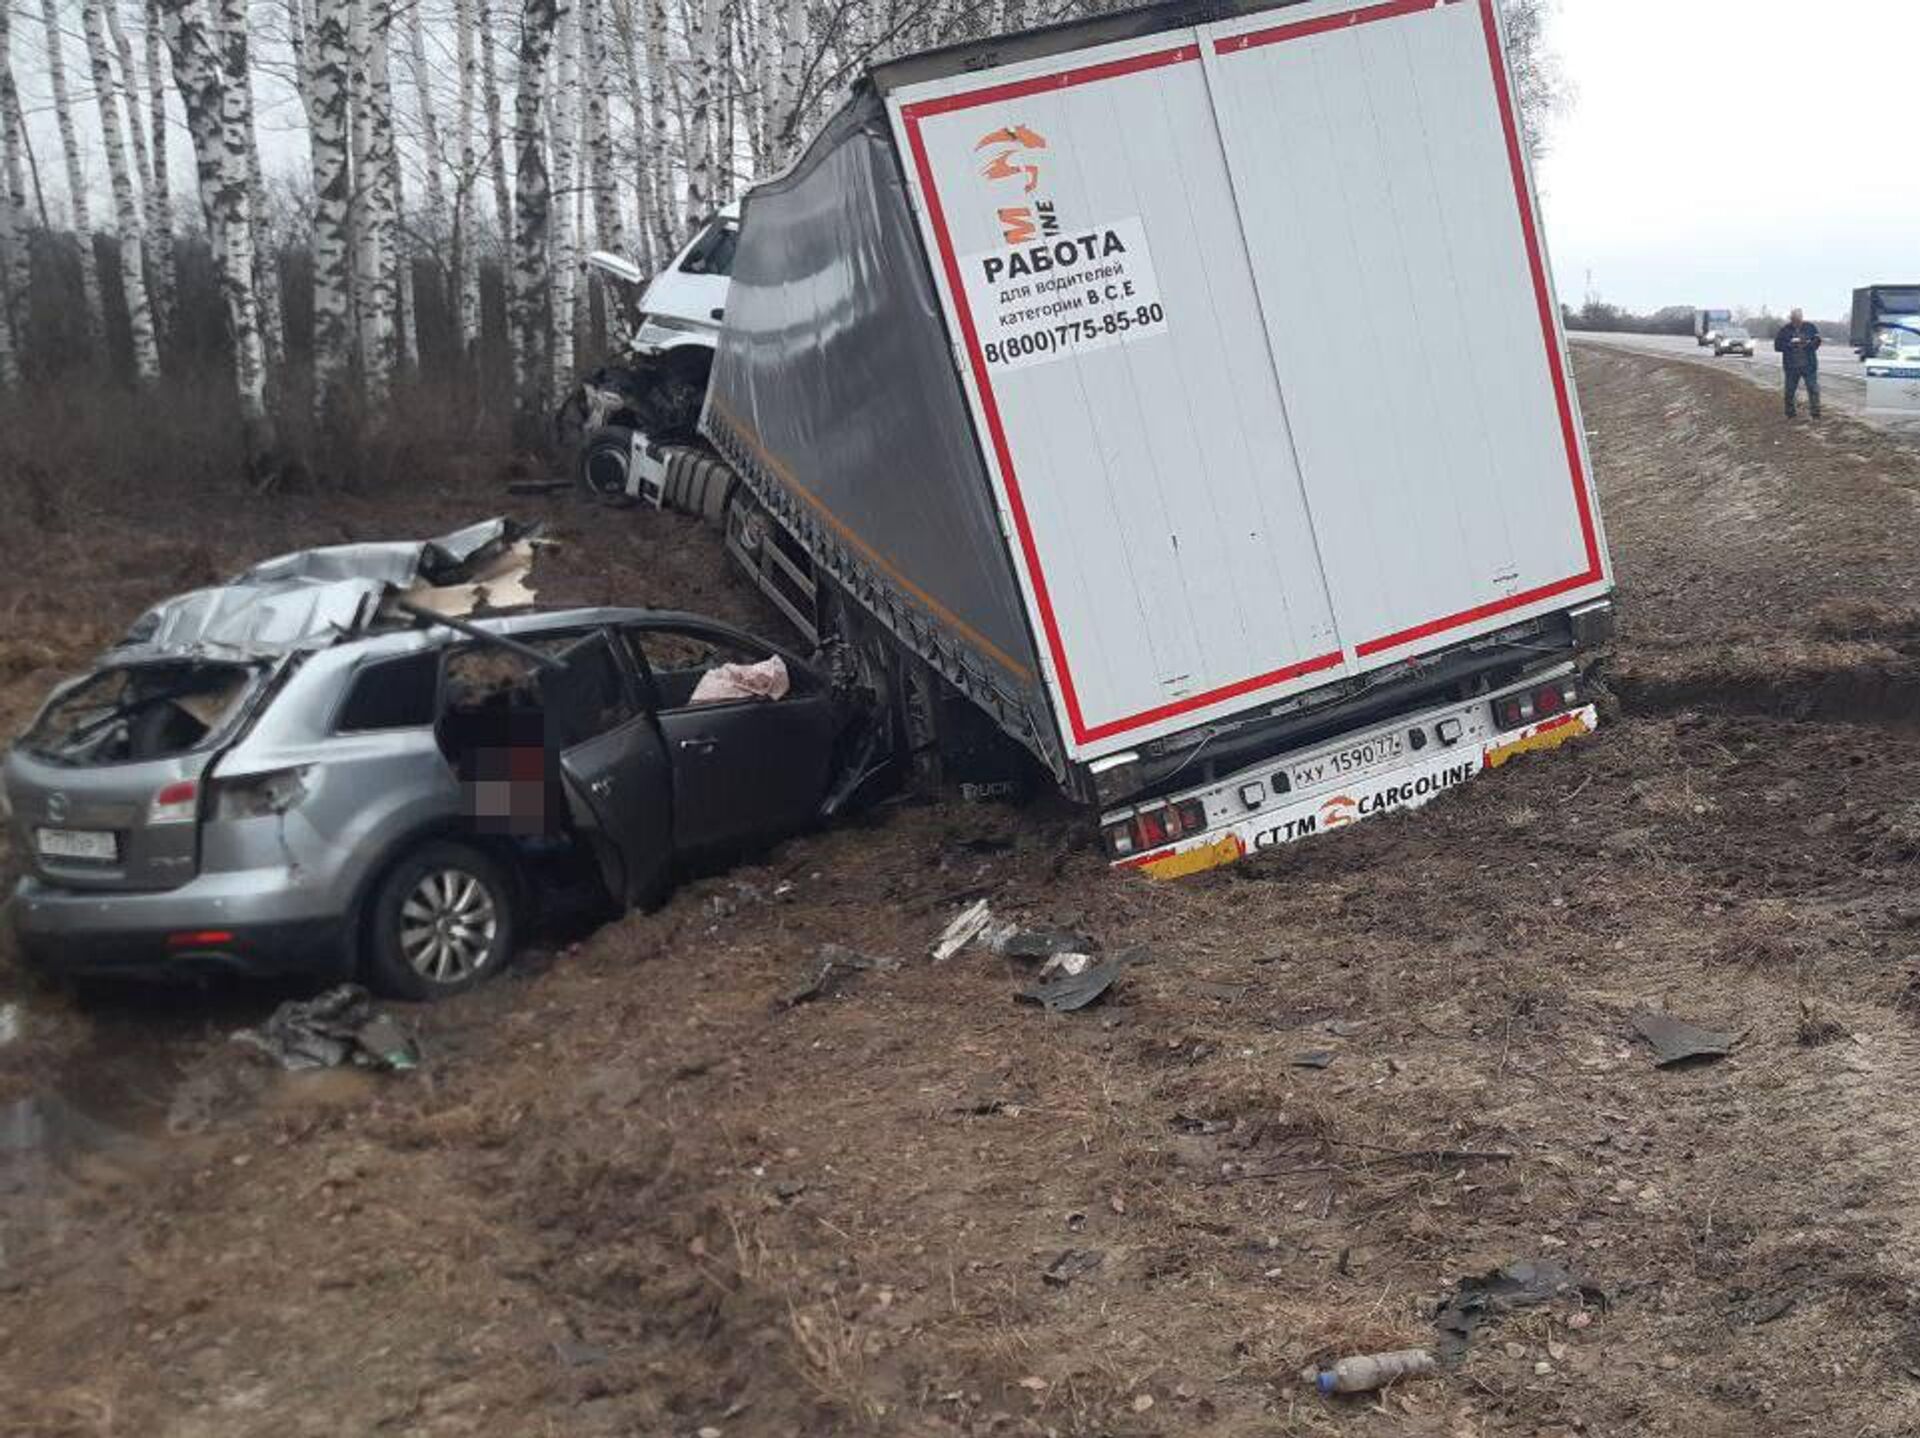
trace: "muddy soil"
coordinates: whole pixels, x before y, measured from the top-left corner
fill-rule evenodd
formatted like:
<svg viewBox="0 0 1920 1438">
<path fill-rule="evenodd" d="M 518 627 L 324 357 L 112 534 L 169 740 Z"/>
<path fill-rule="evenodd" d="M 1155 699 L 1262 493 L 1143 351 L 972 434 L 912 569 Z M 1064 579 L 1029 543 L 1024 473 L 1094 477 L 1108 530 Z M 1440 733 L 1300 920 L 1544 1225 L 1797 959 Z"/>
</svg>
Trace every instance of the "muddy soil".
<svg viewBox="0 0 1920 1438">
<path fill-rule="evenodd" d="M 39 1434 L 1668 1434 L 1910 1433 L 1920 1426 L 1920 1199 L 1910 1087 L 1920 1053 L 1920 737 L 1901 698 L 1915 638 L 1914 452 L 1849 422 L 1787 428 L 1754 389 L 1691 367 L 1583 348 L 1578 362 L 1626 619 L 1607 668 L 1619 702 L 1594 740 L 1513 765 L 1427 808 L 1172 886 L 1108 873 L 1066 811 L 900 804 L 685 886 L 663 909 L 535 953 L 491 988 L 434 1010 L 403 1010 L 427 1056 L 411 1076 L 267 1074 L 223 1039 L 257 997 L 77 1004 L 19 986 L 1 996 L 0 1431 Z M 348 508 L 263 500 L 217 536 L 132 522 L 104 546 L 46 537 L 89 586 L 84 619 L 48 596 L 49 570 L 0 577 L 0 611 L 15 615 L 0 701 L 13 721 L 52 675 L 183 576 L 172 556 L 204 544 L 212 573 L 284 543 L 412 531 L 502 507 L 481 478 L 464 491 Z M 660 599 L 764 622 L 700 530 L 652 513 L 610 519 L 559 500 L 545 507 L 565 545 L 544 571 L 553 596 Z M 1147 949 L 1103 1004 L 1065 1015 L 1014 1002 L 1030 970 L 974 951 L 931 964 L 929 938 L 976 896 L 1008 915 Z M 1297 1375 L 1338 1355 L 1434 1342 L 1436 1308 L 1462 1281 L 1523 1258 L 1557 1263 L 1569 1281 L 1553 1300 L 1482 1320 L 1457 1368 L 1368 1399 L 1322 1400 Z M 1660 1008 L 1735 1036 L 1731 1057 L 1659 1069 L 1632 1021 Z M 888 961 L 799 1003 L 826 942 Z"/>
</svg>

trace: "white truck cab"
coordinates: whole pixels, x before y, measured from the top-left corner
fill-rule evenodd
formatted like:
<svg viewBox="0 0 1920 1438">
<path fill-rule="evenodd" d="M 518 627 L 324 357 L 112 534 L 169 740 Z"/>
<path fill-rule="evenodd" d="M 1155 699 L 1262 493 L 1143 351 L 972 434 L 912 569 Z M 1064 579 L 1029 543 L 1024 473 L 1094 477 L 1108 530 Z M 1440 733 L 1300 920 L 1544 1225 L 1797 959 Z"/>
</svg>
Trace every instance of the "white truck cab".
<svg viewBox="0 0 1920 1438">
<path fill-rule="evenodd" d="M 688 349 L 702 350 L 710 357 L 715 348 L 726 305 L 731 265 L 738 241 L 740 208 L 737 202 L 726 207 L 700 227 L 682 250 L 648 283 L 642 270 L 625 257 L 606 251 L 593 252 L 586 263 L 627 287 L 646 285 L 640 296 L 638 322 L 627 347 L 637 357 L 657 360 Z"/>
</svg>

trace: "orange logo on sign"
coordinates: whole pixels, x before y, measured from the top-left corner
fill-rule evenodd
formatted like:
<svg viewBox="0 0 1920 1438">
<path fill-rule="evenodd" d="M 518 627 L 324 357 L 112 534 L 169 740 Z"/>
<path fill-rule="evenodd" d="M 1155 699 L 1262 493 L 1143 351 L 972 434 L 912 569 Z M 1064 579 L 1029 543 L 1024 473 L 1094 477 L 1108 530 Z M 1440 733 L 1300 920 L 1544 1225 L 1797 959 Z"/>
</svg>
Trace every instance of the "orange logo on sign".
<svg viewBox="0 0 1920 1438">
<path fill-rule="evenodd" d="M 981 171 L 986 178 L 994 180 L 1025 178 L 1024 193 L 1032 193 L 1040 181 L 1040 167 L 1035 163 L 1020 163 L 1016 158 L 1021 150 L 1043 150 L 1048 147 L 1046 139 L 1025 125 L 1013 125 L 990 133 L 977 142 L 976 151 L 993 149 Z"/>
<path fill-rule="evenodd" d="M 981 173 L 988 181 L 1020 181 L 1022 194 L 1032 195 L 1041 182 L 1041 168 L 1035 153 L 1049 148 L 1046 138 L 1022 123 L 990 132 L 976 143 L 976 152 L 988 151 Z M 1059 227 L 1051 200 L 1039 199 L 1026 204 L 998 208 L 997 215 L 1007 245 L 1017 245 L 1054 232 Z"/>
<path fill-rule="evenodd" d="M 1320 816 L 1320 823 L 1323 828 L 1332 828 L 1356 821 L 1357 801 L 1344 795 L 1339 795 L 1326 800 L 1321 807 Z"/>
</svg>

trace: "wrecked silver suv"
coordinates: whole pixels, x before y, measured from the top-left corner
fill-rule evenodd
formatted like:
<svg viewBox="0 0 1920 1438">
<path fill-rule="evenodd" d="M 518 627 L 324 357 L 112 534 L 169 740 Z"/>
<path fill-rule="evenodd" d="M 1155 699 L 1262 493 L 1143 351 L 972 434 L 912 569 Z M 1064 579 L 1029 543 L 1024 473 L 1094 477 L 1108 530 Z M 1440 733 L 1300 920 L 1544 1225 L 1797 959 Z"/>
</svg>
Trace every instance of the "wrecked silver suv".
<svg viewBox="0 0 1920 1438">
<path fill-rule="evenodd" d="M 547 894 L 597 885 L 622 905 L 655 899 L 689 856 L 740 847 L 805 826 L 843 801 L 867 752 L 862 715 L 806 660 L 700 616 L 624 608 L 532 610 L 527 539 L 498 520 L 426 543 L 349 545 L 286 556 L 150 610 L 92 672 L 56 690 L 0 766 L 12 840 L 28 866 L 10 907 L 21 948 L 36 967 L 63 974 L 191 974 L 223 969 L 267 974 L 362 975 L 390 993 L 426 999 L 468 987 L 505 965 L 517 928 Z"/>
</svg>

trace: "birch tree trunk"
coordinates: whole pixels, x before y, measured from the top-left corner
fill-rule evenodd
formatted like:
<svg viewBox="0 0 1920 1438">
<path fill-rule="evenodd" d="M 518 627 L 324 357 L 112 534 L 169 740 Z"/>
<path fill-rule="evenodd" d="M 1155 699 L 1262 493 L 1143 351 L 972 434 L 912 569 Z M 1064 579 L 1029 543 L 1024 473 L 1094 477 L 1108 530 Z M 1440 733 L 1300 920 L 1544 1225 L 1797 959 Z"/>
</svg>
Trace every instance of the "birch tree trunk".
<svg viewBox="0 0 1920 1438">
<path fill-rule="evenodd" d="M 457 299 L 456 321 L 459 353 L 464 364 L 471 358 L 478 337 L 480 301 L 478 268 L 473 239 L 473 201 L 478 181 L 477 155 L 474 140 L 475 0 L 456 0 L 456 61 L 458 69 L 457 121 L 459 132 L 459 170 L 453 205 L 451 243 Z"/>
<path fill-rule="evenodd" d="M 376 410 L 384 405 L 390 390 L 394 361 L 395 276 L 392 269 L 394 212 L 390 75 L 387 56 L 390 13 L 379 0 L 355 0 L 352 73 L 359 86 L 354 109 L 354 179 L 355 304 L 358 313 L 363 384 L 368 404 Z"/>
<path fill-rule="evenodd" d="M 615 77 L 609 43 L 609 20 L 605 0 L 580 0 L 580 18 L 587 74 L 585 123 L 587 166 L 586 182 L 593 201 L 595 247 L 624 254 L 626 246 L 618 193 L 617 171 L 610 120 L 610 89 Z"/>
<path fill-rule="evenodd" d="M 776 168 L 785 163 L 798 147 L 807 36 L 807 0 L 776 0 L 780 7 L 779 33 L 780 61 L 770 125 L 773 133 L 769 163 Z"/>
<path fill-rule="evenodd" d="M 431 74 L 428 67 L 419 0 L 414 0 L 407 8 L 409 59 L 419 116 L 421 140 L 424 152 L 427 234 L 436 245 L 446 236 L 446 199 L 442 170 L 448 160 L 442 147 L 437 116 L 432 95 Z"/>
<path fill-rule="evenodd" d="M 242 216 L 249 232 L 247 246 L 253 271 L 253 289 L 265 361 L 269 369 L 278 364 L 284 352 L 284 326 L 276 252 L 271 234 L 254 112 L 247 5 L 246 0 L 212 0 L 216 52 L 221 70 L 221 133 L 237 175 L 243 177 Z"/>
<path fill-rule="evenodd" d="M 619 7 L 614 16 L 620 27 L 619 42 L 628 79 L 629 102 L 632 113 L 632 160 L 624 167 L 631 174 L 635 191 L 637 224 L 634 233 L 635 258 L 647 272 L 655 268 L 654 218 L 657 202 L 655 191 L 655 168 L 648 143 L 650 133 L 642 51 L 645 44 L 637 21 L 635 0 L 615 0 Z"/>
<path fill-rule="evenodd" d="M 575 219 L 578 198 L 577 163 L 578 116 L 575 103 L 579 87 L 579 28 L 563 2 L 557 17 L 557 84 L 551 109 L 552 229 L 550 248 L 552 270 L 553 392 L 558 399 L 570 388 L 574 371 L 575 304 L 579 265 Z"/>
<path fill-rule="evenodd" d="M 46 63 L 64 159 L 73 226 L 79 242 L 79 257 L 88 336 L 96 340 L 102 335 L 102 304 L 87 187 L 74 127 L 74 116 L 67 85 L 64 58 L 64 41 L 57 0 L 42 0 L 42 16 L 46 34 Z"/>
<path fill-rule="evenodd" d="M 664 265 L 675 250 L 675 239 L 681 228 L 679 197 L 671 163 L 667 86 L 669 55 L 665 0 L 635 0 L 645 8 L 646 63 L 649 89 L 648 113 L 651 136 L 644 159 L 654 167 L 652 216 L 657 260 Z"/>
<path fill-rule="evenodd" d="M 118 89 L 110 61 L 103 0 L 83 0 L 83 30 L 91 67 L 115 211 L 122 281 L 136 381 L 150 385 L 159 375 L 158 350 L 144 276 L 141 222 L 127 159 Z"/>
<path fill-rule="evenodd" d="M 102 0 L 101 7 L 119 65 L 120 103 L 132 152 L 133 172 L 137 176 L 143 197 L 150 196 L 151 173 L 149 153 L 139 107 L 139 72 L 135 64 L 133 50 L 122 23 L 117 0 Z M 151 230 L 151 211 L 143 199 L 142 224 Z"/>
<path fill-rule="evenodd" d="M 389 144 L 389 149 L 393 210 L 387 263 L 394 277 L 395 361 L 402 373 L 416 369 L 418 357 L 415 302 L 414 247 L 404 225 L 405 199 L 402 168 L 397 145 Z"/>
<path fill-rule="evenodd" d="M 151 167 L 146 191 L 149 209 L 149 239 L 152 258 L 153 293 L 151 297 L 158 325 L 164 331 L 171 327 L 176 287 L 176 266 L 174 244 L 174 218 L 168 155 L 166 84 L 158 0 L 146 0 L 144 47 L 148 94 Z"/>
<path fill-rule="evenodd" d="M 24 217 L 25 193 L 12 116 L 16 92 L 11 67 L 11 22 L 9 5 L 0 2 L 0 388 L 17 388 L 21 379 L 20 354 L 24 339 L 23 320 L 25 300 L 30 286 Z"/>
<path fill-rule="evenodd" d="M 483 91 L 483 106 L 486 115 L 488 151 L 499 227 L 499 243 L 503 257 L 510 255 L 516 240 L 514 194 L 508 183 L 507 158 L 508 153 L 503 126 L 503 112 L 490 14 L 505 0 L 477 0 Z M 511 296 L 513 285 L 510 274 L 507 288 Z"/>
<path fill-rule="evenodd" d="M 266 365 L 255 289 L 246 137 L 230 133 L 224 121 L 229 108 L 223 95 L 223 64 L 215 52 L 201 0 L 160 0 L 166 38 L 193 140 L 202 201 L 219 260 L 222 291 L 226 300 L 234 352 L 236 388 L 240 403 L 249 463 L 255 463 L 272 446 L 273 437 L 265 402 Z"/>
<path fill-rule="evenodd" d="M 558 0 L 524 0 L 519 51 L 519 75 L 515 104 L 515 137 L 517 154 L 514 243 L 511 294 L 516 384 L 516 437 L 523 446 L 544 448 L 547 434 L 547 408 L 553 365 L 548 309 L 550 183 L 542 140 L 547 65 L 559 18 Z"/>
<path fill-rule="evenodd" d="M 720 13 L 719 0 L 690 0 L 688 42 L 691 71 L 691 94 L 686 123 L 687 181 L 687 206 L 689 222 L 696 225 L 708 217 L 716 205 L 714 131 Z"/>
<path fill-rule="evenodd" d="M 314 109 L 312 67 L 313 62 L 309 46 L 309 34 L 311 27 L 305 8 L 304 0 L 285 0 L 289 44 L 293 55 L 295 84 L 306 120 L 311 126 Z"/>
<path fill-rule="evenodd" d="M 315 194 L 314 235 L 314 330 L 316 411 L 322 425 L 337 428 L 346 423 L 353 357 L 351 305 L 352 264 L 350 250 L 351 166 L 349 148 L 349 0 L 314 0 L 314 24 L 310 42 L 311 122 L 309 138 Z"/>
</svg>

